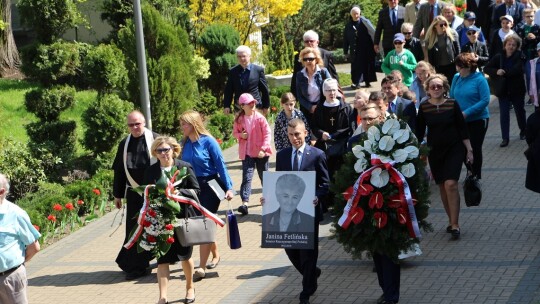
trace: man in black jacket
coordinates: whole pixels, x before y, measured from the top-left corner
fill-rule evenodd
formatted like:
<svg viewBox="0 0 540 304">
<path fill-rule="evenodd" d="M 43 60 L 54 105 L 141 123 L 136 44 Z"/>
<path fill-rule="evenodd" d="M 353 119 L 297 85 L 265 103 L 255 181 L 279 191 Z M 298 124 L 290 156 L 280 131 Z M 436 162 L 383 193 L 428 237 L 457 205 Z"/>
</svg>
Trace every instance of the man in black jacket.
<svg viewBox="0 0 540 304">
<path fill-rule="evenodd" d="M 228 77 L 224 93 L 223 105 L 225 114 L 230 114 L 232 104 L 237 105 L 239 97 L 244 93 L 250 93 L 256 100 L 256 105 L 257 109 L 261 110 L 264 115 L 266 115 L 270 106 L 269 89 L 267 84 L 263 67 L 250 63 L 251 54 L 251 50 L 249 47 L 242 45 L 236 49 L 237 58 L 239 64 L 229 70 Z"/>
<path fill-rule="evenodd" d="M 492 15 L 495 5 L 495 0 L 467 0 L 467 12 L 474 12 L 475 22 L 476 26 L 482 29 L 483 36 L 488 39 L 491 37 L 490 32 L 492 20 Z M 466 15 L 464 19 L 468 19 Z"/>
<path fill-rule="evenodd" d="M 374 39 L 374 48 L 375 52 L 379 53 L 379 44 L 381 41 L 381 34 L 382 36 L 382 44 L 383 50 L 382 50 L 385 55 L 389 52 L 394 49 L 393 39 L 395 34 L 400 33 L 402 24 L 404 23 L 405 8 L 401 6 L 398 6 L 398 0 L 387 0 L 388 6 L 380 10 L 378 16 L 378 21 L 376 27 Z"/>
<path fill-rule="evenodd" d="M 324 63 L 324 66 L 328 71 L 330 73 L 331 77 L 339 81 L 338 74 L 334 65 L 332 52 L 331 52 L 319 47 L 319 36 L 316 32 L 312 30 L 308 30 L 303 34 L 304 47 L 318 48 L 319 51 Z M 294 56 L 294 60 L 293 75 L 291 80 L 290 93 L 291 91 L 296 98 L 296 75 L 303 67 L 302 63 L 299 60 L 299 52 Z"/>
</svg>

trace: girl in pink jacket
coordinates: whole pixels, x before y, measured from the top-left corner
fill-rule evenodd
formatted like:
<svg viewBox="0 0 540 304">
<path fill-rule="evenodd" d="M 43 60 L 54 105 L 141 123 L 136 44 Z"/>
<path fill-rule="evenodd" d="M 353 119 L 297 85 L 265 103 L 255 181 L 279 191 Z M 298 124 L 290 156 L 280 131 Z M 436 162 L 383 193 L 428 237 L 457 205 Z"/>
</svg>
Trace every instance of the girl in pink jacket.
<svg viewBox="0 0 540 304">
<path fill-rule="evenodd" d="M 251 193 L 251 182 L 253 177 L 255 166 L 262 185 L 263 179 L 263 172 L 269 169 L 269 157 L 272 153 L 270 144 L 271 140 L 271 132 L 270 127 L 265 117 L 254 110 L 256 101 L 250 93 L 244 93 L 239 98 L 239 102 L 241 109 L 234 121 L 233 136 L 239 141 L 239 157 L 242 161 L 242 170 L 243 170 L 240 194 L 242 200 L 242 204 L 237 211 L 243 215 L 248 215 L 248 207 L 249 197 Z"/>
</svg>

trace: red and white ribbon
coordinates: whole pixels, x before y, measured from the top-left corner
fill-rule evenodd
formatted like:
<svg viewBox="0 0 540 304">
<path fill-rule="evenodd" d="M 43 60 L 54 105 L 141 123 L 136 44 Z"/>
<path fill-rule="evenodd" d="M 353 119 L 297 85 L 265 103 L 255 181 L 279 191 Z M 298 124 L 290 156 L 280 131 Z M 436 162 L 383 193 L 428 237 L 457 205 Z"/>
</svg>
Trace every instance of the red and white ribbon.
<svg viewBox="0 0 540 304">
<path fill-rule="evenodd" d="M 137 226 L 135 231 L 131 236 L 124 246 L 126 249 L 130 249 L 136 242 L 142 233 L 144 228 L 143 223 L 144 223 L 146 218 L 146 214 L 149 204 L 149 189 L 150 189 L 156 186 L 152 184 L 150 184 L 145 187 L 143 198 L 144 198 L 143 205 L 139 213 L 139 216 L 137 220 L 138 225 Z"/>
<path fill-rule="evenodd" d="M 364 181 L 371 177 L 372 171 L 377 168 L 384 168 L 390 173 L 390 182 L 395 183 L 398 188 L 398 192 L 402 207 L 406 212 L 410 220 L 406 223 L 409 231 L 409 235 L 414 238 L 420 238 L 421 235 L 416 216 L 411 191 L 409 186 L 405 178 L 394 166 L 395 162 L 384 163 L 377 155 L 373 154 L 371 157 L 371 161 L 372 167 L 361 174 L 353 186 L 353 192 L 344 209 L 343 215 L 339 219 L 338 224 L 345 229 L 347 229 L 351 222 L 358 223 L 362 220 L 356 220 L 362 212 L 357 206 L 361 196 L 368 196 L 372 192 L 366 193 L 363 189 Z"/>
</svg>

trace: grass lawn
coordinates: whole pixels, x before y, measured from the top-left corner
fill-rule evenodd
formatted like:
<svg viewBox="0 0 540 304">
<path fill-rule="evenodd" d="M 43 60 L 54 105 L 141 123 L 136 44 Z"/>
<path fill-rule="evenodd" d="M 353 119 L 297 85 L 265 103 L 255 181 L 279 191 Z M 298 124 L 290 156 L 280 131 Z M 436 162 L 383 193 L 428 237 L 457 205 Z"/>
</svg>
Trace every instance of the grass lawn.
<svg viewBox="0 0 540 304">
<path fill-rule="evenodd" d="M 28 139 L 26 132 L 25 125 L 32 122 L 38 121 L 34 114 L 27 112 L 24 103 L 24 97 L 27 92 L 38 87 L 40 85 L 22 80 L 18 80 L 0 79 L 0 138 L 8 138 L 20 142 L 26 143 Z M 97 94 L 95 91 L 81 91 L 76 93 L 75 99 L 76 101 L 74 107 L 62 113 L 61 120 L 73 120 L 77 122 L 77 134 L 79 140 L 84 136 L 84 127 L 82 123 L 82 114 L 92 101 L 96 98 Z M 77 154 L 83 154 L 84 150 L 81 145 L 77 142 Z"/>
</svg>

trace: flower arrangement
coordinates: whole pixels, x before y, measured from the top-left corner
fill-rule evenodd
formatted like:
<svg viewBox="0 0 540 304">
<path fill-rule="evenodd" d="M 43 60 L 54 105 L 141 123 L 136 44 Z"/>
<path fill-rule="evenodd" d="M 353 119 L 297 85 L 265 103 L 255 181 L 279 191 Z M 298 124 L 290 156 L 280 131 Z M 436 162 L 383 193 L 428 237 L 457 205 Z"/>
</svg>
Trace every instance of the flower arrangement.
<svg viewBox="0 0 540 304">
<path fill-rule="evenodd" d="M 410 249 L 421 237 L 420 229 L 431 231 L 431 225 L 425 221 L 429 207 L 429 186 L 424 169 L 425 165 L 419 156 L 427 152 L 420 149 L 418 141 L 406 123 L 392 116 L 383 123 L 369 128 L 362 136 L 360 141 L 345 158 L 345 163 L 336 175 L 336 182 L 332 189 L 335 193 L 342 193 L 345 200 L 339 201 L 344 209 L 334 208 L 341 214 L 334 219 L 335 237 L 353 257 L 360 258 L 365 251 L 381 253 L 397 260 L 399 253 Z M 351 180 L 356 182 L 351 186 Z"/>
<path fill-rule="evenodd" d="M 140 224 L 134 228 L 130 236 L 131 243 L 127 242 L 132 246 L 136 240 L 138 252 L 149 251 L 152 255 L 158 259 L 166 254 L 174 241 L 174 229 L 178 224 L 176 215 L 181 211 L 180 204 L 170 198 L 167 194 L 167 190 L 171 185 L 178 184 L 188 175 L 185 167 L 179 170 L 174 166 L 169 172 L 162 171 L 162 175 L 155 185 L 145 185 L 133 189 L 136 191 L 144 194 L 144 203 L 140 213 L 138 223 Z"/>
<path fill-rule="evenodd" d="M 467 6 L 466 1 L 462 0 L 455 0 L 454 4 L 457 12 L 460 17 L 464 17 L 464 15 L 467 10 Z"/>
</svg>

